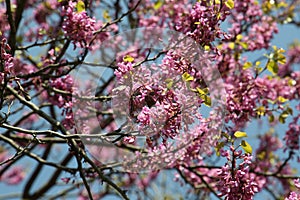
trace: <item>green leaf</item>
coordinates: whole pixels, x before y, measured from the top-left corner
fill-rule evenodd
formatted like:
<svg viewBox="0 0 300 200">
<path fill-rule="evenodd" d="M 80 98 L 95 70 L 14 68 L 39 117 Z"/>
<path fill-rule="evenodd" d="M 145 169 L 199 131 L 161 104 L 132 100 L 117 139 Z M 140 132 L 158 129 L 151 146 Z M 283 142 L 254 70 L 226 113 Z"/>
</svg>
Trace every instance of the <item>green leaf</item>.
<svg viewBox="0 0 300 200">
<path fill-rule="evenodd" d="M 81 12 L 85 11 L 85 5 L 83 1 L 79 0 L 76 5 L 77 12 Z"/>
<path fill-rule="evenodd" d="M 239 43 L 243 48 L 244 49 L 248 49 L 248 44 L 245 42 L 239 42 Z"/>
<path fill-rule="evenodd" d="M 196 89 L 200 98 L 203 100 L 205 105 L 209 107 L 211 107 L 212 101 L 211 103 L 211 98 L 207 95 L 208 91 L 208 89 L 206 88 L 202 90 L 201 88 L 197 87 Z"/>
<path fill-rule="evenodd" d="M 273 114 L 272 113 L 269 117 L 269 121 L 270 123 L 274 122 L 275 118 Z"/>
<path fill-rule="evenodd" d="M 243 66 L 243 70 L 245 70 L 249 68 L 251 68 L 252 64 L 252 63 L 248 61 L 249 62 L 246 62 Z"/>
<path fill-rule="evenodd" d="M 164 2 L 161 0 L 157 0 L 159 1 L 156 1 L 154 5 L 154 9 L 157 10 L 162 7 L 162 6 Z"/>
<path fill-rule="evenodd" d="M 235 43 L 234 42 L 230 42 L 228 45 L 228 46 L 230 49 L 234 49 L 235 47 Z"/>
<path fill-rule="evenodd" d="M 210 46 L 206 45 L 204 47 L 205 52 L 206 51 L 210 51 Z"/>
<path fill-rule="evenodd" d="M 291 114 L 290 111 L 291 110 L 286 110 L 282 112 L 279 117 L 279 122 L 283 124 L 285 123 L 285 119 Z"/>
<path fill-rule="evenodd" d="M 285 118 L 280 115 L 278 120 L 279 120 L 280 123 L 284 124 L 285 122 Z"/>
<path fill-rule="evenodd" d="M 130 63 L 134 61 L 134 58 L 133 57 L 129 55 L 125 55 L 123 58 L 123 61 L 126 62 L 130 62 Z"/>
<path fill-rule="evenodd" d="M 266 111 L 265 107 L 263 106 L 261 106 L 257 108 L 256 111 L 257 115 L 262 116 L 264 116 Z"/>
<path fill-rule="evenodd" d="M 173 85 L 174 81 L 173 80 L 168 78 L 168 79 L 165 80 L 165 81 L 167 85 L 166 84 L 167 88 L 167 89 L 171 89 Z"/>
<path fill-rule="evenodd" d="M 246 153 L 248 153 L 252 154 L 252 148 L 250 144 L 244 140 L 241 141 L 241 146 Z"/>
<path fill-rule="evenodd" d="M 234 7 L 234 0 L 227 0 L 227 2 L 225 2 L 225 4 L 228 8 L 233 9 Z"/>
<path fill-rule="evenodd" d="M 236 131 L 234 134 L 235 137 L 239 138 L 243 137 L 247 137 L 247 133 L 246 132 Z"/>
<path fill-rule="evenodd" d="M 108 10 L 104 10 L 103 14 L 103 18 L 108 21 L 112 20 L 111 19 L 110 15 Z"/>
<path fill-rule="evenodd" d="M 273 60 L 269 60 L 267 64 L 267 69 L 274 75 L 276 75 L 278 73 L 279 67 L 278 69 L 278 64 Z"/>
<path fill-rule="evenodd" d="M 225 144 L 224 142 L 218 142 L 215 148 L 216 154 L 218 156 L 220 156 L 220 152 L 221 148 L 222 148 L 226 145 Z"/>
<path fill-rule="evenodd" d="M 230 135 L 227 133 L 226 132 L 222 132 L 221 135 L 228 139 L 230 139 Z"/>
<path fill-rule="evenodd" d="M 284 103 L 289 100 L 281 96 L 280 95 L 277 99 L 279 102 Z"/>
<path fill-rule="evenodd" d="M 194 77 L 193 77 L 189 74 L 186 72 L 182 75 L 182 79 L 186 82 L 194 80 Z"/>
<path fill-rule="evenodd" d="M 207 89 L 202 90 L 202 89 L 198 87 L 196 88 L 199 96 L 204 102 L 204 106 L 205 105 L 209 107 L 211 107 L 211 98 L 207 95 L 208 91 Z"/>
</svg>

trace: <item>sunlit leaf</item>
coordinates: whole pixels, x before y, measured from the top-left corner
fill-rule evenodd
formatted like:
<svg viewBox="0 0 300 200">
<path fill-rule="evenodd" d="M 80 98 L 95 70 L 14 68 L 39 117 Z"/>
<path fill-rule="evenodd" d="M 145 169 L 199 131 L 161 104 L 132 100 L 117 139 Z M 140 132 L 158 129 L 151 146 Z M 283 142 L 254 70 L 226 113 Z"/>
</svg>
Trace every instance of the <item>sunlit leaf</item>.
<svg viewBox="0 0 300 200">
<path fill-rule="evenodd" d="M 200 88 L 198 87 L 196 88 L 200 98 L 203 100 L 205 105 L 209 107 L 211 107 L 212 101 L 211 103 L 211 98 L 207 95 L 208 91 L 207 89 L 203 89 L 203 90 Z"/>
<path fill-rule="evenodd" d="M 159 1 L 156 1 L 154 5 L 154 9 L 157 10 L 162 7 L 162 6 L 164 2 L 161 0 L 157 0 Z"/>
<path fill-rule="evenodd" d="M 227 2 L 225 2 L 225 4 L 228 8 L 233 9 L 234 7 L 234 0 L 227 0 Z"/>
<path fill-rule="evenodd" d="M 289 100 L 281 96 L 280 96 L 276 99 L 280 102 L 283 103 Z"/>
<path fill-rule="evenodd" d="M 261 106 L 257 108 L 256 111 L 257 115 L 261 116 L 265 115 L 266 110 L 264 106 Z"/>
<path fill-rule="evenodd" d="M 234 49 L 235 45 L 235 43 L 234 42 L 230 42 L 228 45 L 228 46 L 230 49 Z"/>
<path fill-rule="evenodd" d="M 246 62 L 243 66 L 244 71 L 245 70 L 251 68 L 252 64 L 251 62 Z"/>
<path fill-rule="evenodd" d="M 224 147 L 225 143 L 223 142 L 218 142 L 215 148 L 216 154 L 218 156 L 220 156 L 220 150 Z"/>
<path fill-rule="evenodd" d="M 274 75 L 276 75 L 277 74 L 279 69 L 277 63 L 273 60 L 269 60 L 267 64 L 267 69 Z"/>
<path fill-rule="evenodd" d="M 129 55 L 125 55 L 123 58 L 123 61 L 126 62 L 133 62 L 134 60 L 134 58 L 133 57 Z"/>
<path fill-rule="evenodd" d="M 205 51 L 209 51 L 210 50 L 210 46 L 206 45 L 205 44 L 204 49 Z"/>
<path fill-rule="evenodd" d="M 248 153 L 252 154 L 252 148 L 250 144 L 244 140 L 241 141 L 241 146 L 246 153 Z"/>
<path fill-rule="evenodd" d="M 83 1 L 79 0 L 76 5 L 77 12 L 81 12 L 85 11 L 85 5 Z"/>
<path fill-rule="evenodd" d="M 103 14 L 103 18 L 109 21 L 110 19 L 111 21 L 111 18 L 109 14 L 108 10 L 104 10 Z"/>
<path fill-rule="evenodd" d="M 166 78 L 166 84 L 168 85 L 166 85 L 168 89 L 171 89 L 173 85 L 174 81 L 173 80 L 168 78 L 167 80 Z"/>
<path fill-rule="evenodd" d="M 182 75 L 182 79 L 186 82 L 194 80 L 194 77 L 193 77 L 189 74 L 186 72 Z"/>
<path fill-rule="evenodd" d="M 239 42 L 243 37 L 243 35 L 239 34 L 236 36 L 236 38 Z"/>
<path fill-rule="evenodd" d="M 271 114 L 269 117 L 269 121 L 270 123 L 274 122 L 275 118 L 274 115 Z"/>
<path fill-rule="evenodd" d="M 247 133 L 246 132 L 236 131 L 234 134 L 235 137 L 239 138 L 243 137 L 247 137 Z"/>
<path fill-rule="evenodd" d="M 239 42 L 239 43 L 243 48 L 244 49 L 248 49 L 248 44 L 245 42 Z"/>
</svg>

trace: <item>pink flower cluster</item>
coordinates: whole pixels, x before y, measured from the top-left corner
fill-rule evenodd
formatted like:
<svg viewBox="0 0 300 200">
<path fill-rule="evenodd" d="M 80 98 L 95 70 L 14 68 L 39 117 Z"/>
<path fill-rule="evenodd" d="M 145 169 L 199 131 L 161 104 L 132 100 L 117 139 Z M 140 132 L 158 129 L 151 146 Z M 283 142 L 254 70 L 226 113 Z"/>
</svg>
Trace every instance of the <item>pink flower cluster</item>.
<svg viewBox="0 0 300 200">
<path fill-rule="evenodd" d="M 154 85 L 140 86 L 135 92 L 131 100 L 130 105 L 130 114 L 140 125 L 140 129 L 142 133 L 146 135 L 153 134 L 160 134 L 163 140 L 163 143 L 166 142 L 167 138 L 174 138 L 178 133 L 180 127 L 181 117 L 180 110 L 180 106 L 176 100 L 176 95 L 170 90 L 164 92 L 164 88 Z M 148 145 L 153 148 L 153 144 L 151 140 L 147 140 Z"/>
<path fill-rule="evenodd" d="M 14 66 L 14 58 L 10 55 L 12 54 L 8 53 L 11 49 L 9 45 L 7 43 L 7 39 L 3 37 L 0 43 L 0 63 L 1 67 L 0 78 L 0 84 L 3 81 L 5 76 L 14 72 L 13 68 Z"/>
<path fill-rule="evenodd" d="M 232 13 L 232 18 L 230 22 L 232 25 L 228 32 L 234 36 L 234 37 L 246 31 L 250 32 L 241 40 L 248 45 L 247 49 L 251 51 L 258 50 L 264 48 L 269 48 L 271 39 L 273 38 L 273 34 L 278 32 L 278 29 L 276 23 L 272 18 L 268 16 L 264 16 L 261 8 L 259 4 L 257 4 L 255 0 L 247 0 L 243 1 L 235 1 L 235 8 Z"/>
<path fill-rule="evenodd" d="M 249 119 L 251 117 L 255 116 L 255 109 L 258 99 L 260 91 L 258 89 L 255 85 L 255 80 L 253 76 L 250 71 L 244 70 L 239 73 L 226 77 L 225 82 L 226 80 L 227 100 L 227 109 L 230 114 L 226 116 L 226 122 L 232 120 L 238 127 L 242 127 Z"/>
<path fill-rule="evenodd" d="M 53 92 L 53 96 L 52 94 L 49 99 L 51 103 L 58 106 L 60 108 L 64 107 L 63 108 L 63 113 L 61 113 L 66 115 L 66 116 L 62 123 L 67 129 L 71 129 L 74 125 L 74 122 L 72 110 L 72 105 L 73 105 L 71 96 Z M 52 79 L 50 82 L 50 86 L 57 89 L 61 91 L 69 92 L 69 94 L 72 94 L 73 88 L 73 79 L 70 75 L 66 75 L 66 76 L 60 78 Z"/>
<path fill-rule="evenodd" d="M 179 23 L 175 24 L 175 30 L 182 32 L 192 37 L 196 41 L 202 45 L 210 45 L 211 42 L 215 41 L 216 38 L 220 38 L 223 34 L 220 28 L 220 22 L 225 20 L 226 17 L 229 13 L 229 9 L 224 4 L 220 11 L 220 9 L 217 6 L 213 5 L 210 6 L 208 2 L 197 2 L 190 11 L 188 15 L 182 17 Z"/>
<path fill-rule="evenodd" d="M 298 192 L 294 191 L 290 192 L 289 196 L 284 199 L 287 200 L 299 200 L 300 198 L 300 179 L 295 179 L 294 182 L 295 187 L 296 187 Z"/>
<path fill-rule="evenodd" d="M 0 178 L 0 182 L 2 181 L 8 184 L 13 185 L 18 184 L 24 179 L 25 175 L 24 169 L 22 167 L 18 166 L 14 166 L 4 173 Z M 10 158 L 8 156 L 6 151 L 2 151 L 4 150 L 1 148 L 0 149 L 0 163 Z M 0 173 L 2 168 L 3 169 L 1 165 L 0 169 Z"/>
<path fill-rule="evenodd" d="M 91 40 L 93 36 L 93 32 L 95 31 L 95 25 L 96 21 L 95 19 L 88 16 L 86 11 L 76 11 L 75 6 L 76 8 L 76 2 L 69 1 L 69 3 L 67 7 L 63 7 L 63 11 L 61 15 L 65 17 L 62 27 L 66 35 L 67 36 L 68 36 L 70 40 L 72 40 L 75 47 L 78 46 L 82 48 L 87 47 L 88 45 L 89 40 Z"/>
<path fill-rule="evenodd" d="M 300 143 L 300 124 L 299 126 L 300 118 L 300 114 L 295 117 L 294 117 L 292 122 L 289 124 L 289 128 L 287 132 L 285 134 L 284 140 L 286 141 L 286 145 L 289 149 L 294 150 L 299 150 L 300 148 Z"/>
<path fill-rule="evenodd" d="M 118 77 L 116 78 L 120 78 L 128 72 L 134 69 L 133 68 L 133 67 L 131 62 L 120 62 L 116 65 L 118 66 L 117 70 L 115 70 L 114 74 Z"/>
<path fill-rule="evenodd" d="M 216 186 L 220 192 L 219 197 L 225 197 L 225 200 L 248 200 L 252 199 L 255 193 L 259 192 L 260 188 L 259 189 L 259 184 L 255 178 L 255 175 L 250 173 L 250 166 L 252 163 L 252 157 L 248 154 L 242 154 L 242 151 L 235 151 L 233 146 L 230 151 L 226 150 L 221 151 L 221 155 L 227 158 L 229 162 L 232 166 L 231 166 L 226 163 L 218 172 L 218 176 L 219 180 Z M 232 158 L 230 158 L 231 154 L 230 155 L 231 150 L 235 156 Z M 242 161 L 240 164 L 236 163 L 240 160 Z"/>
</svg>

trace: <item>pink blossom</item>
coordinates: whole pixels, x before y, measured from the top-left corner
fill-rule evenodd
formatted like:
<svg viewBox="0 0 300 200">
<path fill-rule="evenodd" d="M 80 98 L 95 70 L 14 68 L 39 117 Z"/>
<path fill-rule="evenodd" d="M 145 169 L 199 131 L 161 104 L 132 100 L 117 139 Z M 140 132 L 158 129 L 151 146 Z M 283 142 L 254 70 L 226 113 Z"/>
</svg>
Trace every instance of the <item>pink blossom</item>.
<svg viewBox="0 0 300 200">
<path fill-rule="evenodd" d="M 88 46 L 88 42 L 92 39 L 93 33 L 95 30 L 95 25 L 96 21 L 95 18 L 91 18 L 87 15 L 86 11 L 77 11 L 75 10 L 76 2 L 69 1 L 69 3 L 67 7 L 63 7 L 63 10 L 62 15 L 66 17 L 65 18 L 62 27 L 65 33 L 73 42 L 76 48 L 78 45 L 83 48 L 84 47 Z"/>
<path fill-rule="evenodd" d="M 144 125 L 146 125 L 150 123 L 150 111 L 149 107 L 145 106 L 142 108 L 142 110 L 138 116 L 137 118 L 139 121 L 140 122 Z"/>
<path fill-rule="evenodd" d="M 9 170 L 4 174 L 2 179 L 8 184 L 13 185 L 18 184 L 23 180 L 25 176 L 24 169 L 22 167 L 16 166 L 18 167 L 14 167 Z"/>
<path fill-rule="evenodd" d="M 134 69 L 133 68 L 133 67 L 131 62 L 123 62 L 116 64 L 118 65 L 118 69 L 117 70 L 116 69 L 114 73 L 117 77 L 118 78 L 122 77 L 124 75 L 128 72 Z"/>
</svg>

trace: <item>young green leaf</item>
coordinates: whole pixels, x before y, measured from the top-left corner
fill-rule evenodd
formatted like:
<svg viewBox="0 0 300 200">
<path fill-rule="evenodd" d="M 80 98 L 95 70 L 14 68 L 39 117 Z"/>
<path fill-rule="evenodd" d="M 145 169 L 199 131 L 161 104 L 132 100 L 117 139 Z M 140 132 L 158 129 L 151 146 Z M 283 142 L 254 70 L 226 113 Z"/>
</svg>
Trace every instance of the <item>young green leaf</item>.
<svg viewBox="0 0 300 200">
<path fill-rule="evenodd" d="M 244 150 L 246 153 L 250 153 L 251 155 L 252 151 L 252 148 L 250 144 L 244 140 L 241 141 L 241 146 Z"/>
<path fill-rule="evenodd" d="M 85 5 L 83 1 L 79 0 L 77 4 L 76 5 L 77 12 L 81 12 L 85 11 Z"/>
<path fill-rule="evenodd" d="M 229 9 L 233 9 L 234 7 L 234 0 L 227 0 L 227 2 L 225 2 L 225 4 Z"/>
<path fill-rule="evenodd" d="M 189 74 L 186 72 L 182 75 L 182 79 L 186 82 L 194 80 L 194 77 L 193 77 Z"/>
<path fill-rule="evenodd" d="M 130 63 L 134 61 L 134 58 L 133 57 L 129 55 L 125 55 L 123 58 L 123 61 L 126 62 L 130 62 Z"/>
<path fill-rule="evenodd" d="M 247 137 L 247 133 L 246 132 L 236 131 L 234 134 L 235 137 L 239 138 L 243 137 Z"/>
</svg>

